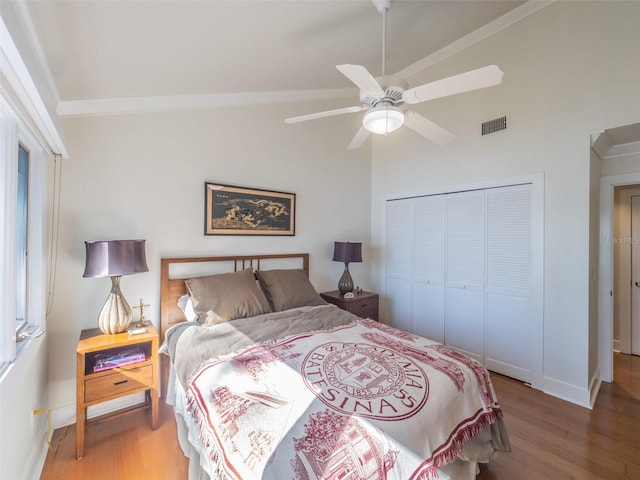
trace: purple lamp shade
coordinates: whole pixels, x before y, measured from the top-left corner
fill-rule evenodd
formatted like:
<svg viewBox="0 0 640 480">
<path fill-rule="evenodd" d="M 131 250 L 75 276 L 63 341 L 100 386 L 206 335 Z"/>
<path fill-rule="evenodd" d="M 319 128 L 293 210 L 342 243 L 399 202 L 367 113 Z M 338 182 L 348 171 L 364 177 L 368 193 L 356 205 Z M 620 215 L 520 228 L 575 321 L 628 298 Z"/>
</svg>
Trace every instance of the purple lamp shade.
<svg viewBox="0 0 640 480">
<path fill-rule="evenodd" d="M 362 244 L 357 242 L 334 242 L 334 248 L 333 261 L 339 261 L 347 263 L 358 262 L 362 262 L 362 255 L 361 250 Z"/>
<path fill-rule="evenodd" d="M 101 241 L 85 242 L 86 248 L 86 262 L 83 277 L 109 277 L 126 275 L 140 273 L 148 271 L 146 260 L 145 247 L 145 240 L 113 240 L 111 241 Z"/>
</svg>

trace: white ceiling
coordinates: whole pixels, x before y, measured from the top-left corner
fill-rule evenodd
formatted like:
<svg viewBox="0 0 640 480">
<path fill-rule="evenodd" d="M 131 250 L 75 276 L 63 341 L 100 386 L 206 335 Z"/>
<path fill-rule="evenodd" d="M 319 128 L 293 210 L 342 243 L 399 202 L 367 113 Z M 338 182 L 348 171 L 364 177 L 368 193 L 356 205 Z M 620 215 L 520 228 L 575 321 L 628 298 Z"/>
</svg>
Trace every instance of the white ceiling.
<svg viewBox="0 0 640 480">
<path fill-rule="evenodd" d="M 26 0 L 26 12 L 33 25 L 31 29 L 51 76 L 53 86 L 62 103 L 101 101 L 145 97 L 179 98 L 187 96 L 220 95 L 267 95 L 279 92 L 304 91 L 310 96 L 345 96 L 345 89 L 357 99 L 357 90 L 334 66 L 344 63 L 365 65 L 374 76 L 381 75 L 382 43 L 382 17 L 370 0 L 198 0 L 123 0 Z M 549 3 L 500 0 L 470 0 L 422 1 L 394 0 L 387 14 L 387 74 L 401 73 L 406 77 L 427 66 L 424 60 L 466 40 L 471 43 L 539 8 L 531 5 Z"/>
</svg>

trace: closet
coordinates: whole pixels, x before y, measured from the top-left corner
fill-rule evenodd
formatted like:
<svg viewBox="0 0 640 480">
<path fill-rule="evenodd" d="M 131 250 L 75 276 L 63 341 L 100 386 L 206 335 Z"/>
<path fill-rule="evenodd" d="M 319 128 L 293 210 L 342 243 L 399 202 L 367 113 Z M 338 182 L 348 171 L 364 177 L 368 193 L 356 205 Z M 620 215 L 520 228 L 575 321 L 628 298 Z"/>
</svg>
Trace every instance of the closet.
<svg viewBox="0 0 640 480">
<path fill-rule="evenodd" d="M 457 349 L 481 362 L 491 370 L 525 381 L 531 381 L 533 324 L 532 285 L 532 246 L 533 240 L 531 183 L 478 190 L 388 200 L 386 204 L 385 277 L 389 320 L 392 325 L 438 341 Z"/>
</svg>

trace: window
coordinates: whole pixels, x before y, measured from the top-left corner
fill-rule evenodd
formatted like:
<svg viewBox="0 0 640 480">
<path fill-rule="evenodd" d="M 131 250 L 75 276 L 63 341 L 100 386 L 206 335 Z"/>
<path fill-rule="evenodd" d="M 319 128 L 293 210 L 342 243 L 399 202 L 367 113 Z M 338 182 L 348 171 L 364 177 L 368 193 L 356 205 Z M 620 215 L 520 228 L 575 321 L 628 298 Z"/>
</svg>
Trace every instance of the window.
<svg viewBox="0 0 640 480">
<path fill-rule="evenodd" d="M 46 220 L 47 179 L 53 166 L 50 160 L 54 151 L 62 157 L 68 156 L 57 125 L 32 78 L 8 29 L 0 14 L 0 114 L 0 372 L 17 357 L 17 328 L 30 334 L 43 329 L 45 324 L 47 289 Z M 24 320 L 17 326 L 16 321 L 17 317 Z"/>
<path fill-rule="evenodd" d="M 18 154 L 18 179 L 17 212 L 16 231 L 17 235 L 16 252 L 16 296 L 16 332 L 19 332 L 26 324 L 27 298 L 27 253 L 28 199 L 28 178 L 29 152 L 21 145 L 19 145 Z"/>
<path fill-rule="evenodd" d="M 62 157 L 68 156 L 57 125 L 42 98 L 3 19 L 0 14 L 0 123 L 0 372 L 16 358 L 17 317 L 25 319 L 19 328 L 30 334 L 43 329 L 45 322 L 47 290 L 46 220 L 47 180 L 52 169 L 51 155 L 55 152 Z"/>
<path fill-rule="evenodd" d="M 18 351 L 18 334 L 27 333 L 31 334 L 44 327 L 46 295 L 46 221 L 45 210 L 47 190 L 46 180 L 48 175 L 48 157 L 41 143 L 20 115 L 16 114 L 9 103 L 0 94 L 0 229 L 3 233 L 0 239 L 0 369 L 14 360 Z"/>
</svg>

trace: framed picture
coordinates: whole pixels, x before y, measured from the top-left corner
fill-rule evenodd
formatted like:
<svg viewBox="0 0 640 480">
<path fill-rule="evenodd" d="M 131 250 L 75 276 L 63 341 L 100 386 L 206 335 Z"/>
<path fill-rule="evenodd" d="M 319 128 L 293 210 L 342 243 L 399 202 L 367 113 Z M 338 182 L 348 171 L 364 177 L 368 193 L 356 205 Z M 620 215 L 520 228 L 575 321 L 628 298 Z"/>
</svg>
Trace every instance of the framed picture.
<svg viewBox="0 0 640 480">
<path fill-rule="evenodd" d="M 295 235 L 295 194 L 218 184 L 205 182 L 205 235 L 270 235 L 291 236 Z"/>
</svg>

